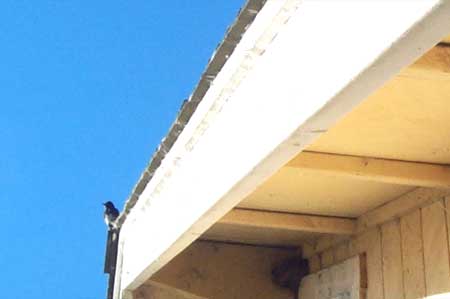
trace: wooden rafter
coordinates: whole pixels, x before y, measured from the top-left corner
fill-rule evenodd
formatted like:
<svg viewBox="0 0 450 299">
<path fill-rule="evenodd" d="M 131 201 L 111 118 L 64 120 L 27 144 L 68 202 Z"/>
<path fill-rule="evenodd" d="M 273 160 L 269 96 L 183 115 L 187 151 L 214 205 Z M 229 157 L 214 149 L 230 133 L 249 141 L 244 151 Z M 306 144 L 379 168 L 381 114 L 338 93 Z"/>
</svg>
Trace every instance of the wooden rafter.
<svg viewBox="0 0 450 299">
<path fill-rule="evenodd" d="M 223 225 L 237 225 L 270 229 L 280 229 L 294 231 L 304 232 L 323 233 L 343 235 L 349 235 L 355 233 L 356 223 L 355 219 L 350 218 L 334 217 L 297 214 L 275 212 L 243 209 L 234 209 L 219 220 L 218 224 Z"/>
<path fill-rule="evenodd" d="M 374 158 L 351 156 L 311 152 L 303 152 L 288 163 L 286 167 L 296 167 L 318 171 L 333 175 L 344 175 L 359 179 L 377 181 L 389 183 L 425 187 L 438 187 L 445 188 L 450 187 L 450 167 L 446 165 L 401 161 Z"/>
</svg>

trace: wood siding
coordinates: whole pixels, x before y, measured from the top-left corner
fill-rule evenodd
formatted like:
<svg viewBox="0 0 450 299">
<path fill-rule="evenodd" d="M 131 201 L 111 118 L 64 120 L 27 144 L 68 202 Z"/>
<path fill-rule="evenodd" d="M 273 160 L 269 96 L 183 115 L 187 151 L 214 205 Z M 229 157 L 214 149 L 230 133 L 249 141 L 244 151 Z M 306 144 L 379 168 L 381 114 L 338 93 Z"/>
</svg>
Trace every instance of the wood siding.
<svg viewBox="0 0 450 299">
<path fill-rule="evenodd" d="M 309 259 L 314 271 L 322 269 L 331 264 L 337 263 L 358 253 L 366 253 L 367 257 L 368 286 L 367 299 L 417 299 L 440 294 L 446 294 L 450 297 L 449 227 L 450 223 L 450 213 L 448 209 L 449 203 L 445 200 L 440 200 L 362 233 L 350 240 L 342 242 L 323 252 L 314 255 Z"/>
</svg>

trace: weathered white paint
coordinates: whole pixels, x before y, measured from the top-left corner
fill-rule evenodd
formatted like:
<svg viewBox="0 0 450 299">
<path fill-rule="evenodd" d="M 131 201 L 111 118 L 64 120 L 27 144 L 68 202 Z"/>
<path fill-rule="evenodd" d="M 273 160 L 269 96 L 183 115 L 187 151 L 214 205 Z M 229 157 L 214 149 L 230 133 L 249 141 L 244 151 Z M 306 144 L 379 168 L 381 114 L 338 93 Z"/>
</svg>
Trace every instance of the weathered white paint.
<svg viewBox="0 0 450 299">
<path fill-rule="evenodd" d="M 450 31 L 450 1 L 326 1 L 268 0 L 266 4 L 216 79 L 195 113 L 147 187 L 122 227 L 121 237 L 123 261 L 120 276 L 120 290 L 133 290 L 182 250 L 260 184 L 328 128 L 403 67 L 411 63 Z"/>
</svg>

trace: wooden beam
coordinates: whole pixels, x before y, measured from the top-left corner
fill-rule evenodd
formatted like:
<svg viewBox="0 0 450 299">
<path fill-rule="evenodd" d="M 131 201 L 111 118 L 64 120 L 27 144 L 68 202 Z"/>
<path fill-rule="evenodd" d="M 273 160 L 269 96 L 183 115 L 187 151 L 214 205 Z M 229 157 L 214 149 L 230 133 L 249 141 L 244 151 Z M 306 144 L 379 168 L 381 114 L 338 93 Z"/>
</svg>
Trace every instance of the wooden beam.
<svg viewBox="0 0 450 299">
<path fill-rule="evenodd" d="M 285 213 L 262 211 L 242 209 L 234 209 L 231 211 L 218 221 L 218 224 L 237 225 L 270 229 L 278 229 L 294 231 L 331 234 L 344 235 L 350 235 L 355 232 L 356 224 L 355 219 L 347 218 L 309 215 Z"/>
<path fill-rule="evenodd" d="M 383 205 L 359 217 L 357 221 L 357 233 L 361 233 L 373 227 L 387 222 L 395 218 L 398 218 L 412 211 L 425 206 L 435 201 L 443 199 L 450 195 L 450 190 L 446 189 L 417 188 L 417 189 Z"/>
<path fill-rule="evenodd" d="M 358 179 L 368 180 L 389 183 L 425 187 L 435 187 L 446 188 L 450 187 L 450 167 L 446 165 L 432 164 L 391 160 L 363 157 L 341 155 L 312 152 L 303 152 L 288 163 L 286 167 L 295 167 L 319 171 L 333 175 L 343 175 Z"/>
</svg>

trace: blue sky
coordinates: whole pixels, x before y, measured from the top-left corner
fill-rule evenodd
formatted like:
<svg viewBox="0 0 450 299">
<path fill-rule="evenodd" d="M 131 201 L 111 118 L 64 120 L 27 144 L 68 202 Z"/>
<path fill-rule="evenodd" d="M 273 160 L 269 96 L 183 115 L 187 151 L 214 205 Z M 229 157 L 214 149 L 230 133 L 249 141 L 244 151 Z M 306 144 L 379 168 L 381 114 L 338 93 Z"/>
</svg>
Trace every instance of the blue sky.
<svg viewBox="0 0 450 299">
<path fill-rule="evenodd" d="M 0 212 L 0 283 L 3 298 L 47 298 L 84 299 L 105 298 L 106 276 L 102 273 L 106 229 L 102 217 L 102 201 L 113 200 L 121 208 L 161 139 L 167 132 L 183 100 L 191 93 L 215 48 L 234 19 L 244 0 L 210 1 L 135 1 L 1 0 L 0 5 Z"/>
</svg>

